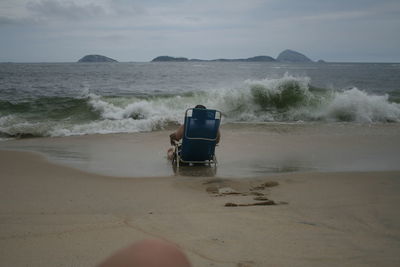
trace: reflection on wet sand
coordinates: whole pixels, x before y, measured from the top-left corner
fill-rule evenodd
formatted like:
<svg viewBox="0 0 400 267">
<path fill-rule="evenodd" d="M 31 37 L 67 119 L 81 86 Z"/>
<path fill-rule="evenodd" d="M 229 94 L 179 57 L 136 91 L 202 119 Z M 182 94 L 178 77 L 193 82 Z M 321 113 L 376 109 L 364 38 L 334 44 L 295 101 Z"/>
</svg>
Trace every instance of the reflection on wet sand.
<svg viewBox="0 0 400 267">
<path fill-rule="evenodd" d="M 175 164 L 171 164 L 174 174 L 180 176 L 201 177 L 212 177 L 216 176 L 217 172 L 217 167 L 213 165 L 202 164 L 194 165 L 182 165 L 178 168 Z"/>
</svg>

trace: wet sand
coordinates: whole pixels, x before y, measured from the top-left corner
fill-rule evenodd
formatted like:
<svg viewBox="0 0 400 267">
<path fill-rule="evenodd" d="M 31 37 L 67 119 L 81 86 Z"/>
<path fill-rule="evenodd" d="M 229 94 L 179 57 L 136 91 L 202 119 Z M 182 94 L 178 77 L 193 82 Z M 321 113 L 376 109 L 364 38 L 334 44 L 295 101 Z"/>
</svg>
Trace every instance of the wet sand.
<svg viewBox="0 0 400 267">
<path fill-rule="evenodd" d="M 261 177 L 277 173 L 295 172 L 368 171 L 387 171 L 400 170 L 400 159 L 398 155 L 400 150 L 400 124 L 386 124 L 364 125 L 339 123 L 289 124 L 270 123 L 266 124 L 238 124 L 223 125 L 221 130 L 222 136 L 221 143 L 216 149 L 219 168 L 214 172 L 192 168 L 181 169 L 180 173 L 176 173 L 166 158 L 166 152 L 169 147 L 169 135 L 174 129 L 144 133 L 75 136 L 59 138 L 34 138 L 0 142 L 0 149 L 23 150 L 39 152 L 46 156 L 50 161 L 97 174 L 124 177 L 152 177 L 181 175 L 186 176 L 210 176 L 235 178 L 252 177 Z"/>
<path fill-rule="evenodd" d="M 159 238 L 174 242 L 184 251 L 194 266 L 398 266 L 400 262 L 400 171 L 395 166 L 400 134 L 394 126 L 372 128 L 368 131 L 362 126 L 331 130 L 321 127 L 316 133 L 308 128 L 278 127 L 268 130 L 258 131 L 231 126 L 224 130 L 224 138 L 218 151 L 222 162 L 216 173 L 212 174 L 207 168 L 175 173 L 170 168 L 168 175 L 153 177 L 127 177 L 107 176 L 107 165 L 102 169 L 89 167 L 98 165 L 97 157 L 82 158 L 80 153 L 74 154 L 76 162 L 85 162 L 87 168 L 98 173 L 84 172 L 85 165 L 74 164 L 70 154 L 58 158 L 50 155 L 50 161 L 38 153 L 19 151 L 0 151 L 0 266 L 94 266 L 117 249 L 145 238 Z M 126 153 L 120 141 L 125 138 L 141 147 L 143 143 L 157 145 L 159 141 L 153 138 L 165 132 L 156 132 L 151 135 L 118 135 L 19 140 L 0 145 L 4 149 L 25 149 L 38 147 L 55 148 L 55 155 L 60 155 L 64 148 L 76 146 L 76 152 L 92 149 L 87 155 L 98 155 L 101 150 L 108 151 L 108 156 Z M 246 163 L 251 157 L 246 154 L 230 153 L 236 148 L 225 145 L 236 141 L 239 149 L 250 146 L 257 152 L 263 151 L 265 162 L 274 157 L 269 154 L 272 150 L 279 156 L 297 153 L 297 159 L 314 151 L 317 171 L 304 169 L 293 173 L 265 171 L 228 176 L 219 175 L 241 156 Z M 364 157 L 353 161 L 365 169 L 354 170 L 321 168 L 322 163 L 338 166 L 355 155 Z M 153 159 L 170 167 L 165 161 L 163 148 L 151 148 L 148 157 L 155 158 L 153 152 L 160 153 L 160 158 Z M 256 137 L 245 143 L 238 142 L 248 135 Z M 272 200 L 276 205 L 252 205 Z M 266 140 L 259 137 L 264 135 L 269 140 L 268 147 L 260 145 Z M 132 157 L 132 162 L 140 161 L 136 155 Z M 141 168 L 133 163 L 130 169 Z M 329 147 L 332 153 L 322 152 Z M 115 167 L 111 159 L 111 172 Z M 353 148 L 342 152 L 343 147 Z M 281 146 L 289 141 L 291 145 Z"/>
</svg>

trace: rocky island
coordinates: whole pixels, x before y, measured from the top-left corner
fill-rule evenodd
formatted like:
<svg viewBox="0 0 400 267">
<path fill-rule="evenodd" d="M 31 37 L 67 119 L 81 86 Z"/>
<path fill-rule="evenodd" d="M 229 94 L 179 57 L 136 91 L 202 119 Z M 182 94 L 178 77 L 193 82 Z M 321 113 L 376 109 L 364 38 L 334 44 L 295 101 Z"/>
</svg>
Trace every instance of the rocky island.
<svg viewBox="0 0 400 267">
<path fill-rule="evenodd" d="M 202 62 L 286 62 L 299 63 L 303 63 L 314 62 L 306 56 L 296 51 L 286 49 L 280 53 L 276 59 L 272 57 L 262 55 L 248 58 L 228 59 L 223 58 L 217 59 L 206 60 L 202 59 L 189 59 L 185 57 L 181 57 L 161 56 L 155 58 L 150 62 L 185 62 L 189 61 Z"/>
<path fill-rule="evenodd" d="M 188 61 L 188 58 L 182 57 L 176 57 L 164 56 L 160 56 L 155 58 L 150 62 L 181 62 Z"/>
<path fill-rule="evenodd" d="M 256 56 L 254 57 L 248 58 L 243 60 L 243 61 L 252 62 L 272 62 L 276 61 L 275 59 L 269 56 Z"/>
<path fill-rule="evenodd" d="M 247 58 L 231 59 L 220 59 L 208 60 L 211 61 L 230 62 L 272 62 L 276 61 L 275 59 L 269 56 L 256 56 L 254 57 Z"/>
<path fill-rule="evenodd" d="M 273 58 L 268 56 L 257 56 L 249 58 L 231 59 L 224 59 L 224 58 L 208 60 L 198 59 L 189 59 L 185 57 L 176 57 L 164 56 L 160 56 L 155 58 L 150 62 L 175 62 L 192 61 L 201 62 L 199 61 L 210 62 L 216 62 L 214 61 L 221 62 L 272 62 L 277 61 Z"/>
<path fill-rule="evenodd" d="M 79 63 L 90 63 L 107 62 L 118 62 L 118 61 L 108 57 L 100 55 L 87 55 L 78 60 Z"/>
<path fill-rule="evenodd" d="M 246 58 L 239 58 L 229 59 L 223 58 L 204 60 L 206 59 L 191 59 L 184 57 L 160 56 L 157 57 L 151 60 L 151 62 L 276 62 L 299 63 L 304 63 L 315 62 L 303 54 L 293 50 L 287 49 L 280 53 L 276 59 L 270 56 L 263 55 Z M 101 55 L 97 55 L 94 54 L 90 55 L 86 55 L 77 61 L 81 63 L 94 62 L 118 62 L 118 61 L 108 57 Z M 318 63 L 323 63 L 323 60 L 319 60 Z"/>
<path fill-rule="evenodd" d="M 306 56 L 296 51 L 290 50 L 291 49 L 286 49 L 279 54 L 277 58 L 277 61 L 282 62 L 297 62 L 302 63 L 311 62 L 313 61 Z"/>
<path fill-rule="evenodd" d="M 259 56 L 247 58 L 225 59 L 227 58 L 211 59 L 210 60 L 204 59 L 200 59 L 192 58 L 194 59 L 189 59 L 185 57 L 176 57 L 164 56 L 160 56 L 155 58 L 150 62 L 174 62 L 195 61 L 205 61 L 210 62 L 214 61 L 225 62 L 270 62 L 277 61 L 273 58 L 268 56 Z"/>
</svg>

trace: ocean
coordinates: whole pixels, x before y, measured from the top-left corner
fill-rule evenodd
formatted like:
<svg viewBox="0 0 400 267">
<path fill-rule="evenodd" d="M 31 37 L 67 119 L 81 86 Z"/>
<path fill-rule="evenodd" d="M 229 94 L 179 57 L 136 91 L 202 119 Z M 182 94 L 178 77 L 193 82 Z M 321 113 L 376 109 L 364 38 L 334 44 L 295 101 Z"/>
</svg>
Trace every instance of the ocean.
<svg viewBox="0 0 400 267">
<path fill-rule="evenodd" d="M 241 123 L 265 123 L 274 122 L 306 124 L 312 122 L 332 123 L 336 122 L 357 123 L 398 123 L 400 119 L 400 64 L 366 63 L 310 63 L 304 64 L 224 62 L 151 62 L 147 63 L 4 63 L 0 64 L 0 139 L 5 140 L 12 138 L 83 135 L 92 134 L 125 133 L 156 131 L 172 125 L 182 123 L 185 109 L 201 104 L 221 111 L 223 115 L 222 124 Z"/>
</svg>

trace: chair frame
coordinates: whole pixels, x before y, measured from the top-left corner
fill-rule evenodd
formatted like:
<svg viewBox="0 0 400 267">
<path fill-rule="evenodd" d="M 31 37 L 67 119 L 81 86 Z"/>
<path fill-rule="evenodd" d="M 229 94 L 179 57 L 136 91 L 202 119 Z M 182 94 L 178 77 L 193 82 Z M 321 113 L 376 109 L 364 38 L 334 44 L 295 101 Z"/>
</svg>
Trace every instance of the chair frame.
<svg viewBox="0 0 400 267">
<path fill-rule="evenodd" d="M 172 161 L 176 163 L 176 165 L 178 169 L 181 163 L 192 165 L 195 164 L 207 164 L 211 166 L 212 164 L 216 167 L 218 162 L 214 151 L 212 158 L 207 160 L 201 161 L 191 161 L 183 160 L 180 155 L 181 148 L 183 140 L 183 137 L 182 140 L 178 142 L 175 142 L 174 159 Z M 193 108 L 190 108 L 185 111 L 185 121 L 184 138 L 191 140 L 199 140 L 212 141 L 216 141 L 218 137 L 211 139 L 213 138 L 208 138 L 190 137 L 186 136 L 187 132 L 186 127 L 187 129 L 188 125 L 186 125 L 186 119 L 190 110 L 193 110 Z M 215 110 L 216 114 L 219 113 L 219 119 L 221 122 L 222 116 L 221 111 Z M 217 146 L 217 144 L 214 145 Z"/>
</svg>

